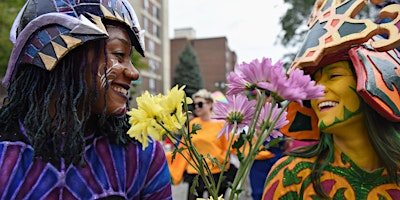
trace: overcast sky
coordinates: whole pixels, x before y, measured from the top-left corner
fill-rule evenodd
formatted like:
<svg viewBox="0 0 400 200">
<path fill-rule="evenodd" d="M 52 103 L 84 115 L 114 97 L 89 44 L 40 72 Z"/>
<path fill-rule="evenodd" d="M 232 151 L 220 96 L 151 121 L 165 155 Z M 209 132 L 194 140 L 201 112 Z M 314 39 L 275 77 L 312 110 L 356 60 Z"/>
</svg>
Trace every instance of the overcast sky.
<svg viewBox="0 0 400 200">
<path fill-rule="evenodd" d="M 228 40 L 228 44 L 231 50 L 235 51 L 238 57 L 238 62 L 249 62 L 256 58 L 269 57 L 274 62 L 281 58 L 285 52 L 284 48 L 276 44 L 278 35 L 281 31 L 279 22 L 279 18 L 283 15 L 288 6 L 283 4 L 283 0 L 184 0 L 169 0 L 169 32 L 170 38 L 174 38 L 174 29 L 192 27 L 196 32 L 196 38 L 205 38 L 226 36 Z"/>
</svg>

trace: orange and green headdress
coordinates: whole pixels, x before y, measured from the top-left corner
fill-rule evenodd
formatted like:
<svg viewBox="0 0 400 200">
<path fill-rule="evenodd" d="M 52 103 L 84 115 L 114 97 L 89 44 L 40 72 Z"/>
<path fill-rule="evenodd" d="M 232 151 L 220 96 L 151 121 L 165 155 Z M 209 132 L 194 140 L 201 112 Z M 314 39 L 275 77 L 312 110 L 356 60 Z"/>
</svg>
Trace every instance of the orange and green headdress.
<svg viewBox="0 0 400 200">
<path fill-rule="evenodd" d="M 391 121 L 395 121 L 400 122 L 400 54 L 398 50 L 400 47 L 400 4 L 394 3 L 389 5 L 385 5 L 379 12 L 379 19 L 384 19 L 385 23 L 377 23 L 377 20 L 365 19 L 356 19 L 355 16 L 367 5 L 367 1 L 363 0 L 317 0 L 314 7 L 308 23 L 309 31 L 303 44 L 290 68 L 298 68 L 304 70 L 306 74 L 311 74 L 321 67 L 331 64 L 335 62 L 347 60 L 352 62 L 357 78 L 357 90 L 363 100 L 384 117 Z M 308 139 L 311 135 L 315 135 L 311 138 L 318 138 L 319 132 L 317 126 L 317 121 L 314 113 L 306 102 L 304 108 L 294 104 L 289 107 L 289 120 L 292 122 L 282 131 L 291 136 L 300 139 Z M 371 0 L 371 4 L 384 4 L 385 0 Z"/>
</svg>

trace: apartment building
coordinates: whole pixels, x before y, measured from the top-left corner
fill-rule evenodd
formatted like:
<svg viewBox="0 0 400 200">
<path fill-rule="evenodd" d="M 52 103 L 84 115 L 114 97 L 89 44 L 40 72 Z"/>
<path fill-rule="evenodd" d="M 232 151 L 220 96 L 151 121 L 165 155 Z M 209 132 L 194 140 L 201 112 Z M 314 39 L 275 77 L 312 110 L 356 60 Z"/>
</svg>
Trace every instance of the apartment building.
<svg viewBox="0 0 400 200">
<path fill-rule="evenodd" d="M 164 94 L 172 87 L 175 67 L 179 61 L 179 55 L 187 43 L 190 43 L 196 51 L 204 82 L 205 88 L 211 91 L 220 90 L 224 90 L 227 74 L 232 71 L 237 60 L 236 53 L 229 48 L 227 37 L 200 38 L 196 38 L 194 29 L 190 28 L 176 29 L 174 34 L 174 38 L 170 39 L 168 32 L 168 0 L 129 0 L 135 10 L 142 29 L 145 30 L 145 58 L 142 60 L 150 65 L 150 69 L 144 70 L 140 70 L 140 79 L 136 82 L 140 83 L 136 89 L 136 96 L 141 94 L 146 90 L 153 94 L 163 93 Z"/>
<path fill-rule="evenodd" d="M 195 50 L 203 79 L 205 88 L 210 91 L 215 91 L 217 90 L 224 91 L 225 89 L 226 78 L 229 72 L 233 71 L 235 65 L 237 61 L 237 54 L 229 48 L 227 37 L 196 38 L 196 34 L 193 28 L 174 29 L 174 38 L 170 42 L 171 62 L 170 67 L 171 65 L 171 80 L 173 80 L 176 65 L 179 63 L 179 55 L 187 44 L 191 44 L 194 50 Z"/>
<path fill-rule="evenodd" d="M 136 89 L 137 95 L 139 95 L 147 90 L 152 94 L 165 93 L 170 89 L 170 44 L 168 32 L 168 0 L 129 0 L 134 8 L 142 29 L 145 30 L 145 57 L 143 61 L 149 64 L 151 68 L 144 70 L 140 70 L 140 78 L 137 82 L 139 83 Z"/>
</svg>

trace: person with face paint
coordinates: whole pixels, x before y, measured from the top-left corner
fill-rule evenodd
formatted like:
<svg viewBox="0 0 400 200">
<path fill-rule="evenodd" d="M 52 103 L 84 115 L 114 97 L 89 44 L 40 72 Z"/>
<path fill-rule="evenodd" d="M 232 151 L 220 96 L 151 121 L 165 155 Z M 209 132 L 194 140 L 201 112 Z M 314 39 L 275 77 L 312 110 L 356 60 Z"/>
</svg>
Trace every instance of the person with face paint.
<svg viewBox="0 0 400 200">
<path fill-rule="evenodd" d="M 388 19 L 386 23 L 378 24 L 368 19 L 354 19 L 355 15 L 368 3 L 362 0 L 339 1 L 317 0 L 309 22 L 310 31 L 290 69 L 299 68 L 311 76 L 316 83 L 325 86 L 324 98 L 303 102 L 303 107 L 296 103 L 291 103 L 288 108 L 290 123 L 281 130 L 288 136 L 297 139 L 311 139 L 320 137 L 317 144 L 296 149 L 290 152 L 275 164 L 268 176 L 264 188 L 263 199 L 400 199 L 400 53 L 397 49 L 400 45 L 400 4 L 387 4 L 380 12 L 380 18 Z M 374 4 L 383 4 L 382 0 L 369 1 Z"/>
<path fill-rule="evenodd" d="M 7 102 L 0 110 L 0 175 L 0 199 L 172 199 L 170 175 L 162 145 L 150 138 L 151 144 L 144 150 L 140 143 L 129 137 L 126 133 L 130 127 L 126 113 L 128 109 L 128 92 L 132 81 L 139 79 L 139 73 L 132 64 L 130 58 L 133 52 L 137 51 L 144 57 L 143 34 L 133 9 L 127 0 L 85 0 L 75 1 L 53 0 L 28 0 L 16 18 L 9 37 L 14 45 L 3 82 L 8 92 Z"/>
</svg>

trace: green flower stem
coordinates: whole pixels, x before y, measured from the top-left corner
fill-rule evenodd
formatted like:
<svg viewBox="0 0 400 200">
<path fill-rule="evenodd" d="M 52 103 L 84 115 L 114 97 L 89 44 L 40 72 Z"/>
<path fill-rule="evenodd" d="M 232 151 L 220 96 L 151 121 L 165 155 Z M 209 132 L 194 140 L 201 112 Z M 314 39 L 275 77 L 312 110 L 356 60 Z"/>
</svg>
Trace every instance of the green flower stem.
<svg viewBox="0 0 400 200">
<path fill-rule="evenodd" d="M 275 126 L 276 122 L 277 121 L 274 121 L 270 123 L 272 124 L 268 124 L 267 123 L 262 126 L 261 129 L 262 130 L 260 135 L 255 144 L 256 148 L 260 148 L 260 147 L 269 135 L 273 130 Z M 285 112 L 288 104 L 286 104 L 281 110 L 277 117 L 277 119 L 279 119 L 281 115 Z M 268 129 L 266 131 L 266 129 L 268 125 L 269 125 Z M 271 107 L 272 110 L 274 105 L 272 106 Z M 267 131 L 266 132 L 266 133 L 263 132 Z"/>
<path fill-rule="evenodd" d="M 217 191 L 218 191 L 222 182 L 223 175 L 229 158 L 230 157 L 230 153 L 233 142 L 235 137 L 234 138 L 234 134 L 232 134 L 230 138 L 230 139 L 227 152 L 226 153 L 225 158 L 223 164 L 223 168 L 221 170 L 220 175 L 218 179 Z M 237 124 L 235 120 L 233 131 L 233 133 L 235 133 L 237 128 Z"/>
<path fill-rule="evenodd" d="M 197 171 L 199 171 L 198 164 L 195 165 L 191 162 L 190 161 L 184 154 L 180 153 L 182 156 L 187 162 L 190 165 Z M 168 132 L 166 135 L 167 135 L 167 137 L 171 139 L 171 137 L 174 139 L 178 140 L 178 138 L 176 138 L 173 134 Z M 183 141 L 180 142 L 186 147 L 189 146 Z M 177 144 L 176 146 L 175 142 L 174 145 L 175 149 L 178 149 L 179 148 Z"/>
<path fill-rule="evenodd" d="M 254 145 L 252 147 L 250 144 L 250 149 L 248 155 L 240 162 L 240 166 L 236 175 L 234 181 L 232 185 L 232 195 L 230 196 L 230 200 L 237 199 L 239 198 L 240 192 L 243 188 L 245 181 L 250 173 L 251 167 L 254 162 L 256 156 L 259 152 L 260 147 L 261 147 L 266 139 L 270 134 L 273 130 L 276 124 L 276 120 L 270 123 L 272 124 L 265 123 L 261 128 L 261 133 L 258 137 Z M 256 112 L 255 112 L 250 125 L 249 132 L 251 137 L 248 137 L 248 140 L 252 139 L 255 133 L 255 128 L 257 123 L 258 117 L 261 111 L 261 109 L 264 103 L 263 98 L 259 98 L 257 102 L 256 108 Z M 276 101 L 273 101 L 271 107 L 270 113 L 267 118 L 267 122 L 270 121 L 272 111 L 276 104 Z M 288 104 L 286 104 L 281 110 L 277 117 L 278 120 L 281 115 L 285 112 Z M 247 141 L 251 144 L 252 144 L 252 141 Z"/>
<path fill-rule="evenodd" d="M 210 194 L 211 195 L 215 198 L 219 197 L 218 196 L 218 191 L 216 187 L 215 189 L 215 184 L 211 171 L 209 167 L 206 163 L 205 159 L 201 157 L 197 150 L 192 143 L 190 139 L 187 138 L 188 134 L 184 133 L 182 136 L 184 137 L 184 141 L 181 141 L 184 146 L 186 147 L 189 154 L 190 159 L 185 156 L 182 152 L 179 152 L 185 159 L 198 173 L 204 182 L 206 187 Z M 204 172 L 204 168 L 207 172 L 207 174 L 205 173 Z"/>
<path fill-rule="evenodd" d="M 249 153 L 245 156 L 243 160 L 240 160 L 240 165 L 234 180 L 232 184 L 232 191 L 230 196 L 230 200 L 235 199 L 233 198 L 238 199 L 240 194 L 243 189 L 244 184 L 250 172 L 251 166 L 253 163 L 258 152 L 258 150 L 260 146 L 256 145 L 253 145 L 252 138 L 254 137 L 257 124 L 258 118 L 261 112 L 263 106 L 265 102 L 265 98 L 263 98 L 263 94 L 258 90 L 257 89 L 259 98 L 257 100 L 256 108 L 254 113 L 253 114 L 252 119 L 250 123 L 249 130 L 247 134 L 249 134 L 242 150 L 243 151 L 243 155 L 245 155 L 247 143 L 249 143 Z M 259 137 L 258 140 L 260 139 Z"/>
<path fill-rule="evenodd" d="M 255 112 L 253 114 L 252 119 L 250 123 L 249 130 L 247 134 L 249 135 L 248 138 L 252 138 L 254 137 L 258 119 L 261 112 L 263 106 L 265 102 L 264 94 L 257 89 L 257 95 L 259 98 L 257 99 L 257 103 L 255 108 Z M 249 143 L 250 148 L 249 152 L 252 151 L 252 143 L 250 140 Z M 243 148 L 243 152 L 247 151 L 246 150 L 247 143 L 245 143 Z"/>
<path fill-rule="evenodd" d="M 185 133 L 184 138 L 189 144 L 186 144 L 186 149 L 187 147 L 191 160 L 195 163 L 196 167 L 196 170 L 203 180 L 205 184 L 206 187 L 212 196 L 218 197 L 218 192 L 216 191 L 214 179 L 213 179 L 211 171 L 204 158 L 200 155 L 195 147 L 192 142 L 191 138 L 189 134 Z M 201 169 L 205 169 L 207 171 L 207 175 L 203 170 Z"/>
<path fill-rule="evenodd" d="M 182 130 L 182 134 L 181 134 L 184 139 L 179 141 L 181 144 L 186 147 L 187 150 L 189 154 L 190 159 L 180 151 L 179 152 L 186 161 L 190 165 L 196 170 L 203 180 L 205 184 L 206 187 L 211 195 L 216 199 L 218 198 L 218 188 L 215 188 L 215 184 L 211 171 L 204 158 L 202 158 L 193 144 L 190 136 L 188 128 L 186 133 L 185 130 L 187 129 L 180 129 L 181 132 Z M 157 121 L 158 124 L 167 132 L 166 134 L 168 138 L 178 141 L 178 138 L 170 131 L 163 125 L 163 123 Z M 174 143 L 175 148 L 174 152 L 180 147 Z M 202 169 L 205 169 L 209 175 L 206 175 Z M 176 119 L 179 120 L 179 118 L 175 115 Z M 177 121 L 180 123 L 182 122 Z M 205 165 L 203 164 L 206 163 Z"/>
<path fill-rule="evenodd" d="M 244 184 L 249 174 L 253 163 L 257 154 L 258 154 L 258 149 L 257 145 L 252 148 L 248 154 L 240 164 L 239 168 L 232 185 L 232 194 L 234 194 L 230 196 L 230 200 L 239 198 L 240 193 L 243 189 Z"/>
<path fill-rule="evenodd" d="M 165 127 L 162 123 L 157 121 L 158 124 L 167 132 L 166 134 L 168 138 L 172 141 L 174 140 L 177 141 L 179 140 L 174 134 Z M 179 152 L 186 161 L 197 171 L 199 171 L 198 165 L 196 162 L 196 165 L 193 165 L 185 155 L 180 152 Z M 179 142 L 184 145 L 186 147 L 188 146 L 186 142 L 185 142 L 186 140 L 182 141 Z M 173 143 L 175 148 L 174 152 L 180 147 L 175 143 Z M 186 132 L 183 132 L 182 137 L 184 137 L 185 133 Z"/>
<path fill-rule="evenodd" d="M 193 165 L 186 156 L 181 153 L 182 156 L 185 157 L 186 161 L 197 171 L 203 171 L 200 169 L 204 169 L 200 166 L 202 166 L 201 162 L 201 158 L 198 157 L 200 157 L 191 140 L 190 134 L 188 134 L 190 130 L 189 129 L 189 124 L 188 120 L 185 121 L 188 123 L 185 129 L 180 129 L 181 133 L 182 131 L 181 135 L 184 139 L 185 140 L 179 142 L 181 143 L 185 146 L 189 153 L 189 156 L 191 159 L 195 164 Z M 182 124 L 181 120 L 180 122 L 178 117 L 175 112 L 174 116 L 177 119 L 179 124 Z M 185 103 L 185 109 L 187 109 L 187 105 Z M 190 119 L 188 117 L 188 115 L 186 119 Z M 195 158 L 197 159 L 192 159 Z M 186 129 L 186 133 L 185 131 Z"/>
<path fill-rule="evenodd" d="M 190 136 L 189 117 L 188 107 L 186 99 L 186 95 L 184 95 L 184 104 L 183 102 L 185 112 L 186 114 L 186 121 L 187 125 L 186 127 L 186 131 L 187 132 L 183 131 L 182 137 L 184 137 L 184 140 L 190 144 L 185 143 L 185 145 L 188 150 L 190 156 L 195 163 L 197 167 L 193 167 L 200 175 L 204 182 L 206 187 L 210 194 L 214 199 L 218 199 L 218 191 L 220 184 L 219 182 L 217 188 L 215 188 L 215 182 L 212 175 L 211 171 L 205 159 L 199 154 L 197 150 L 193 144 Z M 206 175 L 202 169 L 204 169 L 207 171 L 207 175 Z M 178 117 L 176 116 L 177 120 L 179 121 Z M 182 152 L 181 155 L 183 155 Z"/>
<path fill-rule="evenodd" d="M 183 132 L 182 133 L 183 140 L 181 140 L 181 144 L 185 146 L 189 154 L 190 159 L 185 156 L 182 152 L 179 152 L 185 159 L 198 173 L 201 177 L 206 187 L 210 194 L 215 199 L 219 198 L 218 197 L 218 190 L 219 186 L 216 188 L 214 179 L 213 178 L 212 173 L 207 163 L 205 158 L 199 154 L 190 137 L 189 123 L 187 120 L 187 127 L 184 129 L 179 129 Z M 176 119 L 179 120 L 177 116 L 175 115 Z M 177 149 L 178 148 L 176 144 L 173 145 L 175 145 Z M 206 170 L 207 174 L 203 171 Z M 177 121 L 180 123 L 182 122 Z"/>
</svg>

